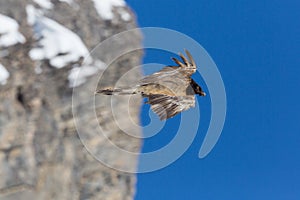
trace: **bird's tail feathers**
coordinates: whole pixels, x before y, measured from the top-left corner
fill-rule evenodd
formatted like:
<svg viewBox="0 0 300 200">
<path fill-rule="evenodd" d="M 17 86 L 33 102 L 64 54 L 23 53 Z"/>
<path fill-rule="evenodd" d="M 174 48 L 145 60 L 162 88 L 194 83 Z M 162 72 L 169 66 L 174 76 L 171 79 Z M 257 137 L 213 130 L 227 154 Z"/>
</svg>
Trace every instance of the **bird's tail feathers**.
<svg viewBox="0 0 300 200">
<path fill-rule="evenodd" d="M 107 89 L 101 89 L 96 92 L 96 93 L 100 94 L 109 95 L 129 95 L 136 94 L 138 93 L 136 89 L 137 88 L 117 88 L 113 89 L 109 88 Z"/>
</svg>

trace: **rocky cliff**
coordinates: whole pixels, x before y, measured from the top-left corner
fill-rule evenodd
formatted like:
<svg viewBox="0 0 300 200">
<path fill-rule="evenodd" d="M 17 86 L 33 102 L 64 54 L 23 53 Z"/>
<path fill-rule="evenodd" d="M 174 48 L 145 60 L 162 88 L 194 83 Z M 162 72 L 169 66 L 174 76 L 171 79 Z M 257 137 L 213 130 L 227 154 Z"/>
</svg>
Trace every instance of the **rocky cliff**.
<svg viewBox="0 0 300 200">
<path fill-rule="evenodd" d="M 127 199 L 133 199 L 136 179 L 134 175 L 109 168 L 95 158 L 85 147 L 80 139 L 77 131 L 79 127 L 81 136 L 94 150 L 102 153 L 107 161 L 133 172 L 137 164 L 137 157 L 125 158 L 110 149 L 105 140 L 99 138 L 99 133 L 92 127 L 103 126 L 102 131 L 108 132 L 107 136 L 112 143 L 128 151 L 138 152 L 140 148 L 140 140 L 124 133 L 114 121 L 115 117 L 123 120 L 122 124 L 130 126 L 129 119 L 138 122 L 139 114 L 139 98 L 129 105 L 131 118 L 128 118 L 128 103 L 126 98 L 120 97 L 114 104 L 114 109 L 119 111 L 112 115 L 110 97 L 96 97 L 96 119 L 91 112 L 86 112 L 86 104 L 90 102 L 96 88 L 114 85 L 125 72 L 140 64 L 141 52 L 135 51 L 121 56 L 112 63 L 107 63 L 113 51 L 120 46 L 140 47 L 141 37 L 139 32 L 118 40 L 99 51 L 95 50 L 92 56 L 85 60 L 86 55 L 102 41 L 116 34 L 136 27 L 134 15 L 122 0 L 0 0 L 0 6 L 0 185 L 0 199 Z M 126 77 L 126 81 L 130 83 L 140 77 L 140 71 L 134 70 Z M 83 123 L 76 127 L 73 115 L 74 111 Z M 140 135 L 140 129 L 127 127 L 133 134 Z M 76 88 L 77 101 L 72 106 L 72 94 Z M 104 75 L 96 86 L 92 80 L 99 78 L 99 73 Z"/>
</svg>

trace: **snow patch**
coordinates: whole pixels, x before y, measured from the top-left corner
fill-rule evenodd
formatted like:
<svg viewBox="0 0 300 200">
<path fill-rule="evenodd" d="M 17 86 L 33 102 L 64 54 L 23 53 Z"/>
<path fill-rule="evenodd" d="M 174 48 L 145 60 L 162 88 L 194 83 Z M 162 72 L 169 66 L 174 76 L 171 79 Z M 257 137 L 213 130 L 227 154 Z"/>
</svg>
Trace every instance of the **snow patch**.
<svg viewBox="0 0 300 200">
<path fill-rule="evenodd" d="M 34 48 L 29 51 L 29 56 L 34 60 L 49 60 L 51 66 L 57 68 L 61 68 L 71 63 L 79 61 L 84 58 L 84 65 L 74 64 L 73 67 L 68 76 L 69 84 L 70 87 L 76 87 L 82 84 L 87 80 L 89 76 L 96 74 L 100 69 L 104 69 L 106 66 L 106 64 L 99 60 L 94 61 L 89 55 L 88 50 L 80 38 L 74 33 L 62 25 L 55 21 L 44 16 L 42 11 L 38 9 L 31 5 L 26 6 L 27 16 L 27 20 L 29 25 L 33 26 L 35 36 L 38 41 L 38 46 Z M 42 73 L 42 69 L 40 65 L 39 64 L 35 69 L 36 74 Z"/>
<path fill-rule="evenodd" d="M 115 7 L 124 7 L 126 5 L 124 0 L 93 0 L 95 7 L 98 13 L 102 18 L 106 20 L 110 20 L 114 18 L 113 9 Z M 126 19 L 126 16 L 125 17 Z"/>
<path fill-rule="evenodd" d="M 82 84 L 86 81 L 88 77 L 93 75 L 97 73 L 98 71 L 99 70 L 104 69 L 106 68 L 106 64 L 99 60 L 98 60 L 91 64 L 81 66 L 77 66 L 79 65 L 73 67 L 68 77 L 70 87 L 76 87 Z"/>
<path fill-rule="evenodd" d="M 6 47 L 14 45 L 18 43 L 23 43 L 26 41 L 24 36 L 17 30 L 19 30 L 19 26 L 16 20 L 13 19 L 4 15 L 0 14 L 0 47 Z"/>
<path fill-rule="evenodd" d="M 5 85 L 7 82 L 8 77 L 9 79 L 9 73 L 4 66 L 0 63 L 0 83 L 1 85 Z"/>
<path fill-rule="evenodd" d="M 124 21 L 128 21 L 131 20 L 131 16 L 127 11 L 123 10 L 119 12 L 121 16 L 121 17 Z"/>
<path fill-rule="evenodd" d="M 42 8 L 47 9 L 52 9 L 53 7 L 53 5 L 50 0 L 32 0 Z"/>
<path fill-rule="evenodd" d="M 31 5 L 28 5 L 26 9 L 28 17 L 28 23 L 34 27 L 35 36 L 39 43 L 38 47 L 34 48 L 30 50 L 29 55 L 33 60 L 41 60 L 48 59 L 51 65 L 57 68 L 61 68 L 69 64 L 69 63 L 78 61 L 79 59 L 88 55 L 89 54 L 88 50 L 80 38 L 73 32 L 57 22 L 42 15 L 42 13 Z"/>
</svg>

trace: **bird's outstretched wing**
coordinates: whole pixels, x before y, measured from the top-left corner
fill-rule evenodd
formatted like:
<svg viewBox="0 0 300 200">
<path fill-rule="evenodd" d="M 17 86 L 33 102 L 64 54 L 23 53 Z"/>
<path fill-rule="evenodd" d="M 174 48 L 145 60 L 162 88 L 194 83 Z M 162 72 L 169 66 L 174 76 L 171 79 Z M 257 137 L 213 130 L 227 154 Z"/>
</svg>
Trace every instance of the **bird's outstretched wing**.
<svg viewBox="0 0 300 200">
<path fill-rule="evenodd" d="M 151 105 L 152 110 L 160 117 L 160 120 L 164 120 L 172 117 L 183 111 L 187 110 L 190 108 L 195 106 L 195 99 L 194 95 L 184 96 L 177 96 L 157 95 L 148 95 L 144 97 L 148 97 L 148 101 L 146 103 Z"/>
<path fill-rule="evenodd" d="M 172 58 L 173 60 L 178 66 L 167 66 L 162 69 L 159 71 L 151 75 L 145 77 L 139 81 L 139 84 L 142 85 L 152 83 L 157 83 L 162 84 L 162 83 L 171 81 L 175 82 L 183 87 L 186 86 L 186 87 L 189 85 L 190 77 L 192 74 L 196 72 L 197 67 L 194 60 L 192 56 L 188 50 L 185 50 L 186 53 L 189 59 L 189 60 L 183 55 L 180 52 L 179 56 L 181 57 L 182 61 L 180 61 L 176 58 Z"/>
<path fill-rule="evenodd" d="M 184 74 L 188 76 L 189 77 L 194 73 L 196 72 L 196 68 L 197 68 L 196 64 L 192 56 L 188 50 L 185 50 L 185 52 L 189 59 L 186 58 L 183 54 L 179 53 L 179 55 L 181 58 L 183 62 L 180 61 L 176 58 L 172 58 L 175 63 L 179 65 L 177 66 L 180 67 Z"/>
<path fill-rule="evenodd" d="M 174 66 L 168 66 L 163 68 L 159 71 L 154 73 L 143 78 L 139 81 L 139 84 L 143 85 L 144 84 L 155 83 L 163 80 L 168 79 L 171 77 L 174 79 L 178 79 L 178 81 L 183 80 L 181 81 L 185 81 L 185 78 L 181 72 L 180 74 L 180 67 Z"/>
</svg>

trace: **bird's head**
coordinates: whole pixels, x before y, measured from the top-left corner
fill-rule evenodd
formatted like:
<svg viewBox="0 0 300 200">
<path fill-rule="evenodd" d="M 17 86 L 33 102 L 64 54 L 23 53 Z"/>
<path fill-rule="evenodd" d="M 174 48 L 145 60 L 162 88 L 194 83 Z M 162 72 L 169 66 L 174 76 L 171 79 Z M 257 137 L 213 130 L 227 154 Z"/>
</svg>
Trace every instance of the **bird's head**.
<svg viewBox="0 0 300 200">
<path fill-rule="evenodd" d="M 206 94 L 198 84 L 192 79 L 190 79 L 191 83 L 190 81 L 190 87 L 187 88 L 192 88 L 193 92 L 193 94 L 197 94 L 201 96 L 206 96 Z"/>
<path fill-rule="evenodd" d="M 201 96 L 206 96 L 206 94 L 199 85 L 195 85 L 197 86 L 194 88 L 194 91 L 195 93 L 200 95 Z"/>
</svg>

